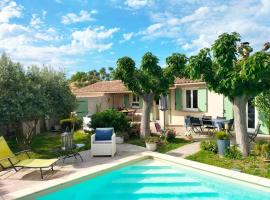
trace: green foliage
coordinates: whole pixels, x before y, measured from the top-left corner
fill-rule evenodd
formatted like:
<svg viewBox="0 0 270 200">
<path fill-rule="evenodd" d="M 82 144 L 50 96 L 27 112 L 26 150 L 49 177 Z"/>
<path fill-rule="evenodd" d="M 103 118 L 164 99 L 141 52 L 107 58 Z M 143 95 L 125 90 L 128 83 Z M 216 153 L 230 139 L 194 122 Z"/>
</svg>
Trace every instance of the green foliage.
<svg viewBox="0 0 270 200">
<path fill-rule="evenodd" d="M 109 72 L 107 72 L 106 68 L 102 68 L 98 71 L 95 70 L 91 70 L 87 72 L 78 72 L 71 76 L 73 77 L 70 78 L 70 82 L 75 84 L 75 86 L 80 87 L 78 88 L 82 87 L 95 83 L 99 81 L 106 80 L 112 80 L 113 78 L 113 69 L 114 68 L 110 67 L 108 69 Z"/>
<path fill-rule="evenodd" d="M 114 109 L 109 109 L 102 112 L 94 113 L 91 119 L 91 126 L 94 128 L 113 127 L 116 133 L 117 132 L 128 132 L 130 129 L 130 124 L 128 119 L 125 114 Z"/>
<path fill-rule="evenodd" d="M 219 131 L 215 133 L 215 138 L 218 140 L 227 140 L 231 137 L 228 136 L 230 135 L 228 134 L 224 131 Z"/>
<path fill-rule="evenodd" d="M 166 59 L 167 67 L 163 68 L 159 65 L 159 59 L 154 55 L 150 52 L 146 52 L 142 58 L 140 68 L 136 68 L 135 63 L 131 58 L 127 57 L 123 57 L 118 59 L 117 63 L 117 67 L 114 73 L 115 78 L 121 80 L 129 90 L 140 96 L 143 100 L 143 110 L 142 122 L 144 130 L 141 131 L 142 136 L 149 135 L 150 133 L 149 123 L 150 115 L 150 109 L 152 105 L 153 100 L 159 98 L 162 94 L 164 95 L 168 93 L 169 88 L 174 82 L 175 76 L 182 76 L 184 73 L 184 68 L 187 61 L 186 56 L 179 54 L 174 54 Z"/>
<path fill-rule="evenodd" d="M 140 95 L 152 93 L 158 97 L 162 94 L 167 94 L 169 87 L 173 83 L 176 76 L 183 76 L 184 67 L 187 60 L 185 56 L 180 54 L 175 53 L 166 59 L 167 68 L 161 68 L 158 64 L 159 60 L 156 56 L 149 52 L 147 52 L 142 58 L 141 64 L 140 68 L 136 68 L 135 63 L 131 58 L 127 57 L 123 57 L 117 60 L 117 67 L 114 74 L 116 78 L 122 80 L 127 87 L 136 94 Z"/>
<path fill-rule="evenodd" d="M 270 132 L 270 92 L 269 90 L 260 94 L 256 97 L 254 102 L 256 107 L 257 107 L 263 116 L 263 121 L 265 124 L 269 132 Z"/>
<path fill-rule="evenodd" d="M 15 127 L 17 140 L 19 142 L 24 146 L 29 146 L 33 137 L 36 133 L 36 126 L 40 118 L 47 116 L 56 118 L 66 116 L 75 108 L 75 97 L 71 92 L 67 81 L 65 77 L 64 73 L 52 70 L 46 67 L 40 68 L 33 66 L 29 67 L 26 71 L 19 63 L 12 62 L 10 58 L 3 54 L 0 60 L 0 91 L 1 89 L 0 98 L 0 123 Z M 22 121 L 28 126 L 28 132 L 24 133 L 22 131 Z"/>
<path fill-rule="evenodd" d="M 225 156 L 226 158 L 235 159 L 240 159 L 242 158 L 242 154 L 241 153 L 238 149 L 236 145 L 233 146 L 225 150 Z"/>
<path fill-rule="evenodd" d="M 146 138 L 145 136 L 145 142 L 147 143 L 151 143 L 149 144 L 153 143 L 157 143 L 160 142 L 160 138 L 156 136 L 147 136 Z"/>
<path fill-rule="evenodd" d="M 244 173 L 246 173 L 258 176 L 270 178 L 270 176 L 269 163 L 265 162 L 264 163 L 264 159 L 258 156 L 252 156 L 244 157 L 241 159 L 235 159 L 225 158 L 227 157 L 222 158 L 217 154 L 211 153 L 213 152 L 204 151 L 200 151 L 197 153 L 187 157 L 186 159 L 187 159 L 207 164 L 215 166 L 222 167 L 228 169 L 239 169 Z"/>
<path fill-rule="evenodd" d="M 270 143 L 268 142 L 260 142 L 256 143 L 253 147 L 253 148 L 255 155 L 260 156 L 267 158 L 270 158 Z"/>
<path fill-rule="evenodd" d="M 71 131 L 73 128 L 74 126 L 74 130 L 77 130 L 81 128 L 82 124 L 82 119 L 81 119 L 77 117 L 70 117 L 72 118 L 68 118 L 60 120 L 60 122 L 62 130 L 69 131 Z"/>
<path fill-rule="evenodd" d="M 204 49 L 200 50 L 199 54 L 191 57 L 186 71 L 188 76 L 193 79 L 201 79 L 207 82 L 208 88 L 213 90 L 218 93 L 222 93 L 232 99 L 236 96 L 246 95 L 251 98 L 266 90 L 270 87 L 270 54 L 263 51 L 257 52 L 249 56 L 250 52 L 253 49 L 247 44 L 242 44 L 238 46 L 238 43 L 241 39 L 239 33 L 233 33 L 231 34 L 225 33 L 220 35 L 213 45 L 211 49 Z M 240 53 L 241 57 L 238 57 Z"/>
<path fill-rule="evenodd" d="M 200 146 L 201 150 L 209 151 L 215 153 L 219 152 L 218 151 L 217 143 L 216 140 L 203 140 L 202 142 L 201 140 Z"/>
</svg>

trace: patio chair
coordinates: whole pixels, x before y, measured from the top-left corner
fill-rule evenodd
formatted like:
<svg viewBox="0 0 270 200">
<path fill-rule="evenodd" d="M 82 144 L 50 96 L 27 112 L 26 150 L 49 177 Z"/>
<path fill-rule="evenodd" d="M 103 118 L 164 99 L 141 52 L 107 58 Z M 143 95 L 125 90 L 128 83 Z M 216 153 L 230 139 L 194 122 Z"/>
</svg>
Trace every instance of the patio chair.
<svg viewBox="0 0 270 200">
<path fill-rule="evenodd" d="M 59 160 L 57 159 L 32 159 L 31 160 L 29 152 L 32 150 L 26 150 L 18 152 L 14 154 L 10 149 L 4 137 L 0 137 L 0 164 L 3 169 L 13 168 L 16 172 L 23 168 L 36 168 L 40 170 L 41 175 L 41 179 L 43 179 L 43 173 L 42 169 L 47 168 L 51 168 L 52 172 L 54 164 Z M 18 156 L 16 156 L 20 154 L 24 154 L 27 155 L 28 159 L 20 160 Z"/>
<path fill-rule="evenodd" d="M 214 125 L 213 121 L 209 118 L 204 118 L 203 116 L 202 120 L 203 128 L 207 130 L 207 134 L 212 134 L 216 131 L 217 127 Z"/>
<path fill-rule="evenodd" d="M 91 136 L 91 156 L 102 156 L 109 155 L 112 157 L 115 155 L 116 151 L 116 137 L 114 132 L 114 128 L 96 128 L 95 132 L 96 133 Z"/>
<path fill-rule="evenodd" d="M 234 119 L 230 119 L 228 123 L 228 126 L 226 130 L 228 134 L 232 137 L 233 137 L 232 132 L 234 124 Z M 226 127 L 225 126 L 225 128 L 226 128 Z"/>
<path fill-rule="evenodd" d="M 255 129 L 254 133 L 248 133 L 249 141 L 249 143 L 254 142 L 255 142 L 255 140 L 260 131 L 261 124 L 259 123 L 258 123 Z"/>
<path fill-rule="evenodd" d="M 200 119 L 196 117 L 190 117 L 190 123 L 191 131 L 195 133 L 196 135 L 197 133 L 200 134 L 203 132 L 202 129 L 202 125 Z"/>
<path fill-rule="evenodd" d="M 185 116 L 184 118 L 186 130 L 187 130 L 188 127 L 190 127 L 190 120 L 191 116 L 187 115 L 189 116 Z"/>
</svg>

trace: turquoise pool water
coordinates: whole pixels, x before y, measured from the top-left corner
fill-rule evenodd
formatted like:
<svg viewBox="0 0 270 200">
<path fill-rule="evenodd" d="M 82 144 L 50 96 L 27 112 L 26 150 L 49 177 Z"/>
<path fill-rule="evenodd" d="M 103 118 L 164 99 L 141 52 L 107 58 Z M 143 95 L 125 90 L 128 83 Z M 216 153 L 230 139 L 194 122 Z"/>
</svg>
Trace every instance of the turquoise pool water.
<svg viewBox="0 0 270 200">
<path fill-rule="evenodd" d="M 251 185 L 236 181 L 232 181 L 229 179 L 203 173 L 197 170 L 188 169 L 187 167 L 172 165 L 170 163 L 153 160 L 146 160 L 124 167 L 120 168 L 102 175 L 96 177 L 89 180 L 78 183 L 71 186 L 37 198 L 39 200 L 95 200 L 179 200 L 193 200 L 197 199 L 210 200 L 262 200 L 270 199 L 270 193 L 251 186 Z"/>
</svg>

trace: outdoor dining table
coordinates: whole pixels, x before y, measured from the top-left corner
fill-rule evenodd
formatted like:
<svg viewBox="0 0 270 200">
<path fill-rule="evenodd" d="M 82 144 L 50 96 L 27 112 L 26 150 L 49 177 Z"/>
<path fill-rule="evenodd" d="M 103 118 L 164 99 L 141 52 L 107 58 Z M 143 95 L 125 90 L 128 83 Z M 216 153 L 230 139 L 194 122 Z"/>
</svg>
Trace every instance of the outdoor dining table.
<svg viewBox="0 0 270 200">
<path fill-rule="evenodd" d="M 225 126 L 226 123 L 229 123 L 230 120 L 224 119 L 212 119 L 212 121 L 214 125 L 214 126 L 218 128 L 218 130 L 222 130 Z"/>
</svg>

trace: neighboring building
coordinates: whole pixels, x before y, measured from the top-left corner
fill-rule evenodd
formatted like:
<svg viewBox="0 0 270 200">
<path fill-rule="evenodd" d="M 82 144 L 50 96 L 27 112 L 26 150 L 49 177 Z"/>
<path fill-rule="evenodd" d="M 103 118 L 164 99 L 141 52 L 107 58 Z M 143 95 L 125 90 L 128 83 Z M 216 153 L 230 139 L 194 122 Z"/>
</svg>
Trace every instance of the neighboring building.
<svg viewBox="0 0 270 200">
<path fill-rule="evenodd" d="M 151 120 L 160 120 L 160 124 L 163 125 L 165 120 L 165 125 L 180 126 L 184 126 L 184 117 L 188 115 L 200 117 L 204 115 L 209 115 L 213 117 L 223 116 L 229 119 L 233 118 L 233 104 L 226 98 L 224 96 L 208 90 L 206 84 L 200 80 L 194 81 L 187 79 L 176 79 L 174 86 L 170 88 L 168 96 L 168 111 L 164 113 L 158 109 L 158 101 L 153 102 L 153 107 L 151 113 Z M 140 98 L 127 89 L 122 82 L 118 80 L 112 81 L 101 81 L 91 85 L 78 89 L 74 91 L 79 103 L 78 112 L 82 117 L 88 113 L 93 114 L 93 113 L 111 108 L 121 109 L 122 108 L 132 108 L 136 109 L 136 113 L 140 115 L 142 106 L 142 102 Z M 248 117 L 247 121 L 248 127 L 250 131 L 254 130 L 257 123 L 262 123 L 261 132 L 268 133 L 266 127 L 262 122 L 261 117 L 256 108 L 252 105 L 251 101 L 249 101 L 246 112 Z"/>
</svg>

